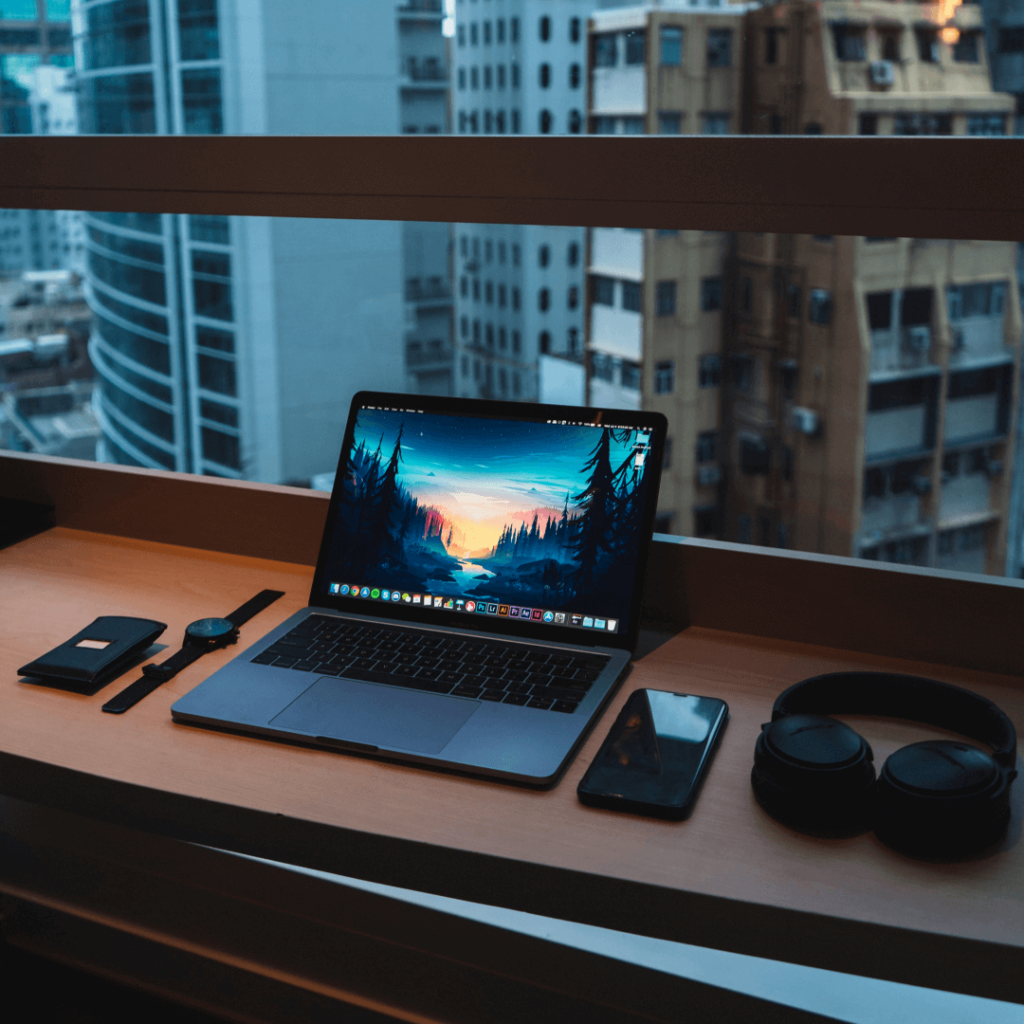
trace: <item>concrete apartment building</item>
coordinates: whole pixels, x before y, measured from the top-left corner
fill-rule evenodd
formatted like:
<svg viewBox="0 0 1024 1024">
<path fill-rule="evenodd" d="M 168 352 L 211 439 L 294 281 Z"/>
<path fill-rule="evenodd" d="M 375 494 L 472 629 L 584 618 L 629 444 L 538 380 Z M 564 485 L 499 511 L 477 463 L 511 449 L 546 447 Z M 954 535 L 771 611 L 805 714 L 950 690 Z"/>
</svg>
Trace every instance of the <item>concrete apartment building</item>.
<svg viewBox="0 0 1024 1024">
<path fill-rule="evenodd" d="M 584 256 L 585 230 L 571 227 L 456 224 L 455 273 L 456 394 L 469 397 L 581 402 L 583 398 Z M 457 0 L 455 7 L 453 130 L 462 134 L 581 134 L 586 132 L 586 26 L 597 0 Z M 541 378 L 541 359 L 558 356 L 546 364 L 543 388 Z"/>
<path fill-rule="evenodd" d="M 588 301 L 589 404 L 652 409 L 665 413 L 670 423 L 657 527 L 661 531 L 714 537 L 719 531 L 720 464 L 717 450 L 723 304 L 723 272 L 729 239 L 717 232 L 599 228 L 590 230 Z M 727 134 L 739 131 L 743 8 L 702 2 L 691 7 L 635 8 L 597 12 L 590 21 L 590 132 L 597 134 Z"/>
<path fill-rule="evenodd" d="M 641 385 L 629 398 L 669 415 L 673 444 L 660 513 L 662 529 L 743 542 L 981 572 L 1004 572 L 1013 447 L 1012 424 L 1019 386 L 1021 320 L 1013 244 L 850 237 L 634 233 L 633 269 L 642 256 L 642 295 L 605 282 L 611 233 L 594 231 L 591 246 L 591 400 L 598 401 L 608 383 L 622 390 L 628 377 Z M 957 10 L 955 42 L 939 35 L 944 26 L 922 24 L 919 4 L 800 2 L 766 6 L 743 14 L 742 77 L 713 89 L 700 73 L 700 60 L 715 51 L 703 44 L 686 51 L 680 65 L 691 64 L 693 100 L 676 100 L 680 118 L 729 114 L 748 133 L 991 134 L 1006 130 L 1014 100 L 991 90 L 977 6 Z M 674 73 L 673 24 L 688 42 L 710 31 L 703 16 L 648 8 L 633 15 L 648 41 L 643 116 L 645 131 L 667 130 L 663 80 Z M 638 306 L 639 370 L 615 362 L 608 314 L 623 316 L 618 295 Z M 601 14 L 591 22 L 592 35 L 631 30 Z M 729 96 L 744 98 L 730 110 L 710 110 Z"/>
<path fill-rule="evenodd" d="M 73 60 L 67 0 L 6 0 L 0 6 L 0 134 L 61 134 L 67 132 L 67 107 L 73 104 L 72 97 L 58 92 L 65 69 L 71 66 Z M 0 274 L 19 275 L 24 271 L 65 268 L 73 265 L 70 250 L 74 228 L 60 212 L 27 210 L 0 210 Z M 54 106 L 53 115 L 40 122 L 38 114 L 42 106 L 49 107 Z"/>
<path fill-rule="evenodd" d="M 447 346 L 445 330 L 424 322 L 411 282 L 447 278 L 447 231 L 404 229 L 402 223 L 117 213 L 88 215 L 88 298 L 96 318 L 90 350 L 100 381 L 93 405 L 103 428 L 102 458 L 121 463 L 275 482 L 305 480 L 334 469 L 351 396 L 362 388 L 406 390 L 405 344 L 438 339 Z M 196 0 L 187 4 L 152 5 L 143 0 L 100 0 L 73 8 L 81 129 L 91 133 L 370 134 L 444 130 L 443 45 L 438 5 L 391 5 L 335 0 Z"/>
</svg>

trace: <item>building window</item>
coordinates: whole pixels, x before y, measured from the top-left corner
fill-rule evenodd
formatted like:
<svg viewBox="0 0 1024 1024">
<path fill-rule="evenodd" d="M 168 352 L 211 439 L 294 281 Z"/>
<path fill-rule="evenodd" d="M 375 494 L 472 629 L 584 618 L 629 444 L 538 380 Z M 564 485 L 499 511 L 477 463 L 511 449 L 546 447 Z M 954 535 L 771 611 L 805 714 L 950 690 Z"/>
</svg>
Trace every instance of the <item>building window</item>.
<svg viewBox="0 0 1024 1024">
<path fill-rule="evenodd" d="M 506 87 L 506 70 L 505 65 L 497 65 L 496 70 L 497 89 L 502 90 Z"/>
<path fill-rule="evenodd" d="M 770 471 L 770 449 L 767 443 L 758 435 L 750 433 L 741 433 L 739 437 L 739 461 L 742 472 L 749 475 L 767 475 Z"/>
<path fill-rule="evenodd" d="M 551 36 L 551 19 L 547 16 L 541 16 L 539 23 L 539 37 L 542 42 L 546 42 L 550 40 Z"/>
<path fill-rule="evenodd" d="M 569 86 L 574 89 L 579 88 L 581 81 L 581 69 L 579 63 L 572 63 L 569 68 Z"/>
<path fill-rule="evenodd" d="M 495 24 L 496 30 L 496 39 L 499 44 L 503 43 L 505 40 L 505 32 L 506 24 L 504 19 L 497 19 Z"/>
<path fill-rule="evenodd" d="M 500 308 L 505 308 L 507 305 L 507 289 L 505 284 L 498 284 L 498 304 Z"/>
<path fill-rule="evenodd" d="M 518 330 L 511 331 L 512 347 L 513 352 L 517 354 L 521 352 L 521 336 Z"/>
<path fill-rule="evenodd" d="M 980 32 L 961 32 L 953 48 L 953 58 L 955 62 L 976 63 L 980 62 L 981 47 L 980 42 Z"/>
<path fill-rule="evenodd" d="M 542 89 L 546 89 L 549 88 L 551 80 L 551 70 L 550 65 L 546 63 L 542 63 L 539 67 L 539 84 Z"/>
<path fill-rule="evenodd" d="M 766 65 L 773 65 L 777 63 L 778 59 L 778 41 L 780 29 L 776 27 L 770 27 L 765 30 L 765 56 L 764 61 Z"/>
<path fill-rule="evenodd" d="M 512 88 L 520 88 L 520 68 L 518 64 L 514 63 L 511 66 L 511 84 Z"/>
<path fill-rule="evenodd" d="M 617 36 L 613 33 L 603 33 L 592 36 L 592 63 L 595 68 L 605 68 L 617 66 Z"/>
<path fill-rule="evenodd" d="M 538 262 L 541 268 L 548 267 L 550 260 L 550 248 L 547 244 L 543 244 L 539 247 L 538 254 Z"/>
<path fill-rule="evenodd" d="M 641 369 L 639 364 L 623 359 L 620 370 L 620 379 L 622 387 L 632 390 L 640 390 L 641 384 Z"/>
<path fill-rule="evenodd" d="M 520 112 L 517 110 L 513 110 L 510 115 L 511 119 L 511 133 L 516 134 L 520 133 Z"/>
<path fill-rule="evenodd" d="M 579 345 L 579 329 L 575 327 L 570 327 L 568 330 L 567 337 L 568 351 L 571 355 L 575 355 L 578 353 Z"/>
<path fill-rule="evenodd" d="M 656 289 L 656 315 L 661 316 L 673 315 L 676 310 L 676 284 L 674 280 L 657 282 Z"/>
<path fill-rule="evenodd" d="M 599 275 L 592 275 L 590 279 L 591 290 L 590 299 L 592 304 L 597 305 L 614 306 L 614 279 Z"/>
<path fill-rule="evenodd" d="M 512 305 L 513 310 L 518 311 L 521 307 L 521 295 L 519 287 L 513 287 L 511 291 Z"/>
<path fill-rule="evenodd" d="M 579 17 L 574 17 L 570 19 L 569 26 L 569 37 L 571 42 L 578 43 L 581 38 L 581 22 Z"/>
<path fill-rule="evenodd" d="M 824 325 L 830 324 L 832 316 L 832 297 L 830 291 L 823 289 L 811 289 L 809 296 L 808 318 L 812 322 Z"/>
<path fill-rule="evenodd" d="M 499 263 L 504 264 L 507 260 L 507 244 L 503 241 L 499 241 L 497 248 Z"/>
<path fill-rule="evenodd" d="M 510 39 L 512 43 L 518 43 L 520 34 L 520 22 L 518 17 L 512 17 L 510 20 Z"/>
<path fill-rule="evenodd" d="M 866 28 L 862 25 L 853 25 L 841 22 L 833 22 L 832 29 L 836 59 L 843 61 L 864 61 L 866 57 L 866 49 L 865 44 Z"/>
<path fill-rule="evenodd" d="M 642 292 L 642 287 L 640 283 L 628 281 L 622 281 L 622 308 L 634 312 L 641 312 Z"/>
<path fill-rule="evenodd" d="M 492 305 L 494 297 L 494 289 L 493 282 L 487 281 L 485 284 L 485 300 L 487 304 Z"/>
<path fill-rule="evenodd" d="M 569 114 L 568 123 L 570 134 L 579 134 L 582 127 L 582 117 L 580 113 L 577 109 L 572 109 Z"/>
<path fill-rule="evenodd" d="M 877 30 L 880 40 L 880 50 L 882 59 L 896 63 L 901 61 L 901 41 L 902 29 L 886 29 L 878 28 Z"/>
<path fill-rule="evenodd" d="M 721 309 L 722 303 L 722 278 L 718 276 L 702 278 L 701 285 L 701 311 L 716 311 Z"/>
<path fill-rule="evenodd" d="M 478 25 L 474 21 L 470 26 L 470 43 L 472 47 L 478 45 Z"/>
<path fill-rule="evenodd" d="M 503 326 L 499 326 L 498 331 L 498 346 L 499 350 L 504 351 L 507 347 L 507 329 Z"/>
<path fill-rule="evenodd" d="M 990 113 L 968 114 L 967 119 L 967 134 L 977 136 L 1002 136 L 1006 134 L 1006 114 L 1000 113 Z"/>
<path fill-rule="evenodd" d="M 460 23 L 457 27 L 457 36 L 458 46 L 463 47 L 465 46 L 466 40 L 465 25 Z"/>
<path fill-rule="evenodd" d="M 460 278 L 460 295 L 463 297 L 468 297 L 469 286 L 468 279 L 465 275 Z"/>
<path fill-rule="evenodd" d="M 463 66 L 458 69 L 458 89 L 461 91 L 466 89 L 466 70 Z"/>
<path fill-rule="evenodd" d="M 701 115 L 702 123 L 701 133 L 707 135 L 724 135 L 729 134 L 729 129 L 730 115 L 727 113 L 707 113 Z"/>
<path fill-rule="evenodd" d="M 658 113 L 658 134 L 680 134 L 682 126 L 682 116 L 681 112 L 672 112 L 662 111 Z"/>
<path fill-rule="evenodd" d="M 997 48 L 999 53 L 1024 53 L 1024 25 L 999 29 Z"/>
<path fill-rule="evenodd" d="M 549 110 L 545 109 L 539 113 L 539 130 L 541 134 L 548 134 L 552 132 L 553 126 L 553 116 Z"/>
<path fill-rule="evenodd" d="M 858 114 L 858 135 L 871 136 L 877 135 L 878 115 L 873 113 L 862 113 Z"/>
<path fill-rule="evenodd" d="M 579 245 L 575 241 L 569 244 L 567 252 L 567 262 L 570 267 L 576 266 L 579 261 Z"/>
<path fill-rule="evenodd" d="M 720 511 L 717 505 L 696 506 L 693 511 L 694 521 L 694 535 L 701 538 L 718 536 Z"/>
<path fill-rule="evenodd" d="M 569 287 L 567 295 L 567 304 L 569 310 L 574 310 L 578 307 L 579 301 L 579 292 L 577 286 L 574 285 Z"/>
<path fill-rule="evenodd" d="M 462 316 L 460 319 L 460 333 L 463 338 L 467 338 L 469 334 L 469 322 L 468 317 Z"/>
<path fill-rule="evenodd" d="M 937 29 L 925 27 L 916 27 L 915 34 L 919 61 L 929 63 L 939 63 L 939 42 Z"/>
<path fill-rule="evenodd" d="M 705 463 L 716 461 L 717 431 L 712 430 L 710 431 L 703 431 L 698 433 L 695 456 L 698 463 Z"/>
<path fill-rule="evenodd" d="M 521 250 L 519 245 L 513 242 L 512 249 L 512 262 L 514 266 L 519 266 L 521 261 Z"/>
<path fill-rule="evenodd" d="M 494 348 L 495 341 L 495 337 L 493 324 L 489 323 L 485 325 L 485 341 L 487 348 L 492 349 Z"/>
<path fill-rule="evenodd" d="M 502 110 L 498 110 L 495 115 L 495 131 L 499 134 L 504 134 L 506 125 L 505 116 L 505 112 Z"/>
<path fill-rule="evenodd" d="M 654 390 L 656 394 L 669 394 L 674 392 L 675 380 L 675 367 L 674 360 L 663 360 L 655 363 L 654 372 Z"/>
<path fill-rule="evenodd" d="M 479 88 L 479 69 L 475 66 L 470 69 L 470 85 L 471 89 L 476 90 Z"/>
<path fill-rule="evenodd" d="M 490 45 L 492 37 L 492 26 L 490 21 L 485 21 L 482 23 L 483 37 L 483 41 L 484 45 Z"/>
<path fill-rule="evenodd" d="M 700 357 L 698 367 L 698 386 L 702 388 L 719 386 L 721 378 L 721 360 L 719 354 L 708 354 Z"/>
<path fill-rule="evenodd" d="M 736 389 L 742 393 L 749 393 L 753 387 L 754 379 L 754 359 L 746 354 L 736 353 L 729 356 L 729 367 L 731 380 Z"/>
<path fill-rule="evenodd" d="M 706 61 L 709 68 L 723 68 L 731 66 L 732 37 L 732 29 L 709 29 L 707 35 Z"/>
<path fill-rule="evenodd" d="M 680 66 L 683 61 L 683 45 L 684 35 L 682 27 L 662 25 L 659 31 L 659 57 L 661 66 Z"/>
<path fill-rule="evenodd" d="M 480 283 L 479 279 L 475 278 L 472 281 L 472 286 L 473 300 L 479 303 L 481 296 Z"/>
<path fill-rule="evenodd" d="M 547 330 L 540 332 L 538 339 L 539 350 L 541 354 L 548 354 L 551 349 L 551 335 Z"/>
<path fill-rule="evenodd" d="M 625 34 L 625 61 L 626 65 L 642 65 L 645 61 L 645 33 L 642 31 L 630 31 Z"/>
<path fill-rule="evenodd" d="M 490 65 L 486 65 L 483 69 L 483 85 L 485 89 L 490 90 L 492 86 L 492 68 Z"/>
<path fill-rule="evenodd" d="M 538 293 L 538 307 L 541 312 L 547 312 L 550 307 L 550 290 L 547 288 L 541 288 Z"/>
<path fill-rule="evenodd" d="M 914 136 L 952 135 L 952 115 L 948 113 L 898 113 L 894 115 L 893 135 Z"/>
<path fill-rule="evenodd" d="M 492 113 L 489 109 L 484 112 L 484 133 L 488 134 L 492 133 L 493 127 L 493 118 Z"/>
</svg>

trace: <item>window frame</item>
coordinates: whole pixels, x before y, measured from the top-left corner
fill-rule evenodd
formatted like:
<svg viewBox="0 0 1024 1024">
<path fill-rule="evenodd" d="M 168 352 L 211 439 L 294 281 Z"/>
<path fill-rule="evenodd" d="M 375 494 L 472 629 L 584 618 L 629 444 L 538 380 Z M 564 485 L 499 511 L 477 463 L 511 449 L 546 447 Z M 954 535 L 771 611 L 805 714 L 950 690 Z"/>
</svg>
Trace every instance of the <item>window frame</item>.
<svg viewBox="0 0 1024 1024">
<path fill-rule="evenodd" d="M 4 136 L 0 138 L 0 207 L 9 208 L 460 222 L 624 227 L 1015 241 L 1024 236 L 1024 176 L 1019 174 L 1024 140 L 1011 137 L 783 137 L 775 136 L 571 138 L 423 136 L 327 137 L 153 136 Z M 678 189 L 677 166 L 690 167 L 686 190 Z M 949 204 L 949 180 L 958 181 L 958 203 Z"/>
</svg>

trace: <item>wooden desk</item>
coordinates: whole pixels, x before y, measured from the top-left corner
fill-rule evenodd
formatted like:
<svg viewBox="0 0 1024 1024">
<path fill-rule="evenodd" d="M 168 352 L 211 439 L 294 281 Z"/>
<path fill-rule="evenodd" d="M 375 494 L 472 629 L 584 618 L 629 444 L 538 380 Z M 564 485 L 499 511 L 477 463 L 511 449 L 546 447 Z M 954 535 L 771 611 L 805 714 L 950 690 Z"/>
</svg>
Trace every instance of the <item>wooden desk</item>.
<svg viewBox="0 0 1024 1024">
<path fill-rule="evenodd" d="M 306 602 L 312 571 L 309 566 L 60 527 L 0 551 L 0 790 L 10 796 L 143 831 L 408 888 L 731 951 L 993 998 L 1024 1002 L 1024 843 L 1024 784 L 1015 783 L 1011 829 L 1000 849 L 987 857 L 950 864 L 917 863 L 883 848 L 871 834 L 832 843 L 799 836 L 769 820 L 754 802 L 748 781 L 754 741 L 777 693 L 795 680 L 826 671 L 856 668 L 914 672 L 968 686 L 1003 706 L 1024 736 L 1024 689 L 1018 676 L 827 647 L 694 625 L 677 632 L 646 630 L 634 668 L 557 787 L 542 792 L 471 778 L 178 725 L 170 719 L 169 705 L 244 647 Z M 717 695 L 730 703 L 731 719 L 693 817 L 686 823 L 665 823 L 585 808 L 577 803 L 575 786 L 628 693 L 641 686 Z M 161 642 L 176 650 L 186 624 L 199 616 L 223 614 L 266 586 L 287 594 L 243 627 L 241 647 L 207 655 L 124 716 L 103 715 L 98 708 L 125 679 L 89 698 L 16 681 L 16 668 L 102 614 L 139 614 L 169 623 Z M 936 732 L 899 721 L 860 721 L 879 762 L 893 749 Z"/>
</svg>

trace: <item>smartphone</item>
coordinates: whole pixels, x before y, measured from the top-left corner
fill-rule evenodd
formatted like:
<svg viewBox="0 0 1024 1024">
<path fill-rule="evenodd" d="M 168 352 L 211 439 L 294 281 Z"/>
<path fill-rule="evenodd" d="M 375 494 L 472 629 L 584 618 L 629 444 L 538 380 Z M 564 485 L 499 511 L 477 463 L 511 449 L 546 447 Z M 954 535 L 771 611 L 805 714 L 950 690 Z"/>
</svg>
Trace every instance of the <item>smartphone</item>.
<svg viewBox="0 0 1024 1024">
<path fill-rule="evenodd" d="M 728 705 L 721 699 L 640 688 L 630 696 L 577 789 L 579 800 L 588 805 L 675 820 L 688 817 L 696 800 L 701 782 L 728 717 Z"/>
</svg>

